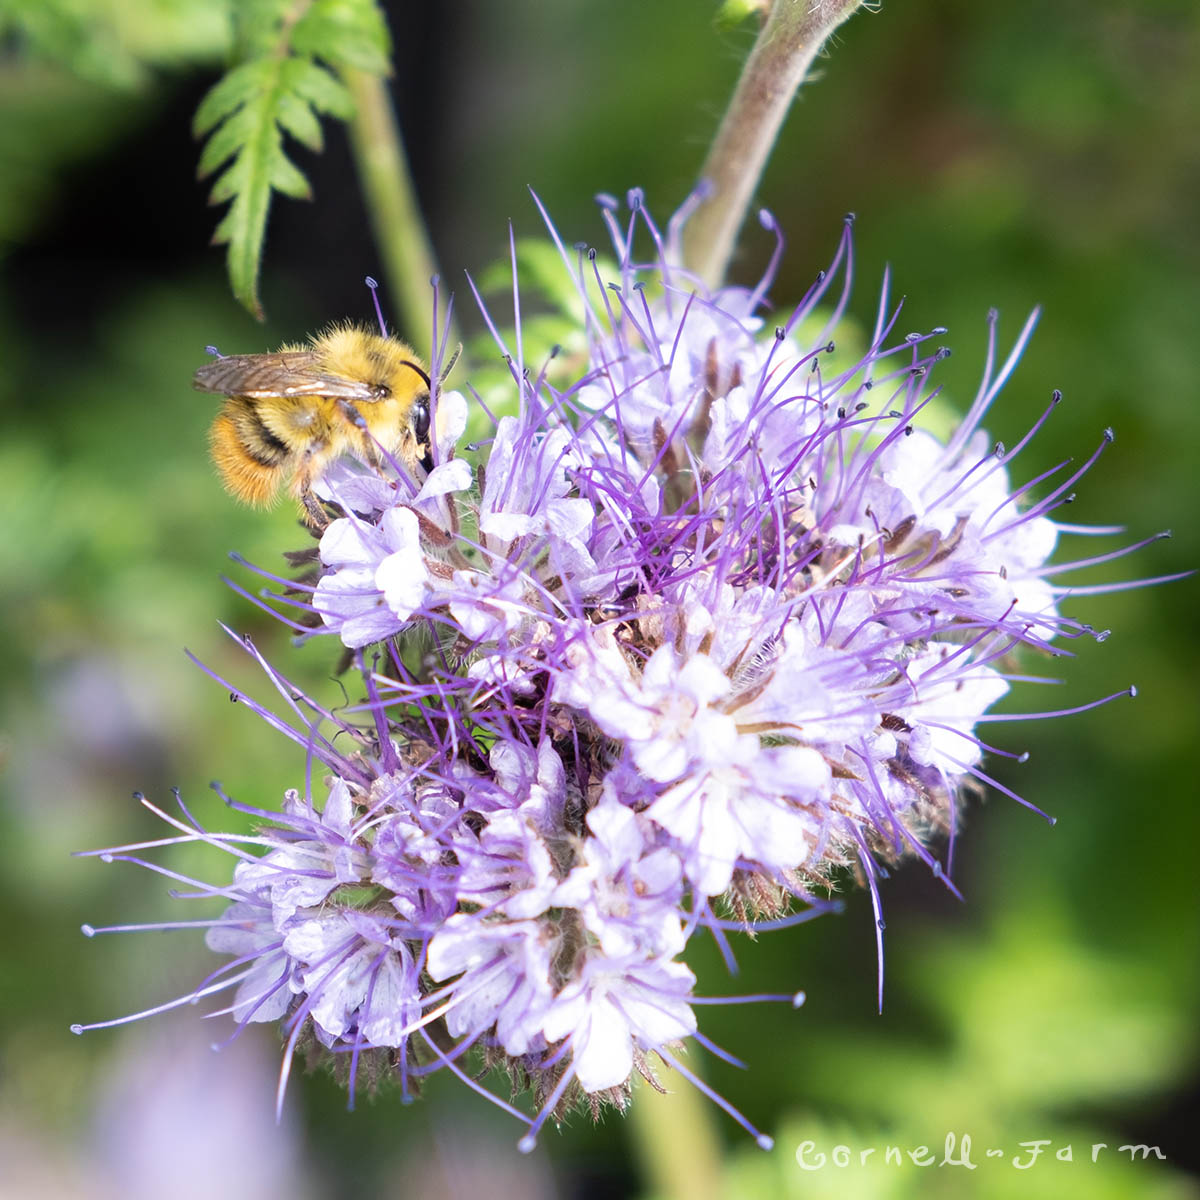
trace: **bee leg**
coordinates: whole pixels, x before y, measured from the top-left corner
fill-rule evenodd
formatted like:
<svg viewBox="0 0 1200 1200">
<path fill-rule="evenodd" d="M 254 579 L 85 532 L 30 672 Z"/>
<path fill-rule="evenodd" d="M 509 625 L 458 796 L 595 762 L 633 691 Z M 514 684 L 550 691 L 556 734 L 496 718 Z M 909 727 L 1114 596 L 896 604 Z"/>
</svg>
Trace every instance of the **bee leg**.
<svg viewBox="0 0 1200 1200">
<path fill-rule="evenodd" d="M 339 411 L 346 421 L 357 429 L 362 439 L 363 454 L 367 462 L 377 466 L 379 462 L 379 455 L 375 440 L 366 420 L 352 402 L 340 398 L 337 402 Z"/>
<path fill-rule="evenodd" d="M 306 526 L 315 534 L 320 537 L 332 522 L 330 516 L 311 490 L 306 486 L 301 489 L 300 496 L 304 510 L 304 518 Z"/>
<path fill-rule="evenodd" d="M 350 423 L 364 432 L 368 431 L 368 423 L 351 401 L 344 399 L 338 399 L 337 403 L 339 411 Z"/>
<path fill-rule="evenodd" d="M 373 447 L 373 439 L 367 422 L 360 412 L 350 401 L 340 398 L 337 402 L 339 410 L 344 418 L 361 433 L 364 444 L 369 454 Z"/>
<path fill-rule="evenodd" d="M 365 419 L 352 402 L 340 398 L 337 402 L 338 409 L 344 419 L 358 430 L 362 443 L 362 453 L 365 461 L 369 464 L 375 466 L 379 466 L 379 455 L 375 440 Z"/>
</svg>

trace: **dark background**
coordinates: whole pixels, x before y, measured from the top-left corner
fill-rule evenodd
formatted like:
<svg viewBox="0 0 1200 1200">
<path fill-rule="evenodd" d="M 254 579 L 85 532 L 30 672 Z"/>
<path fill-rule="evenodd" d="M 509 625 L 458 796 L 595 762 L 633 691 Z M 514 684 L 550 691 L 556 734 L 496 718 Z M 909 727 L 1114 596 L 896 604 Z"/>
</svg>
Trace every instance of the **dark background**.
<svg viewBox="0 0 1200 1200">
<path fill-rule="evenodd" d="M 8 44 L 0 63 L 0 471 L 7 522 L 0 548 L 5 613 L 0 708 L 4 1035 L 0 1061 L 0 1195 L 149 1195 L 353 1195 L 651 1195 L 631 1121 L 575 1119 L 526 1160 L 513 1147 L 520 1129 L 449 1080 L 413 1109 L 384 1094 L 347 1115 L 342 1093 L 324 1076 L 293 1079 L 282 1126 L 271 1123 L 275 1039 L 258 1030 L 215 1057 L 203 1048 L 229 1031 L 195 1011 L 75 1040 L 66 1026 L 133 1011 L 185 992 L 213 965 L 195 932 L 82 939 L 78 925 L 195 918 L 137 867 L 68 858 L 71 850 L 160 837 L 164 828 L 128 798 L 136 788 L 165 804 L 172 784 L 217 828 L 230 819 L 206 787 L 216 777 L 249 802 L 272 806 L 303 768 L 296 755 L 183 658 L 183 645 L 241 686 L 257 685 L 251 664 L 216 625 L 222 619 L 314 686 L 333 688 L 323 648 L 289 649 L 285 632 L 218 581 L 231 548 L 272 567 L 299 536 L 287 505 L 266 515 L 236 509 L 212 476 L 203 446 L 213 404 L 188 386 L 208 342 L 233 352 L 263 350 L 340 317 L 370 317 L 364 274 L 380 273 L 344 132 L 330 123 L 324 155 L 296 150 L 316 200 L 274 205 L 263 270 L 264 330 L 230 299 L 189 126 L 197 102 L 218 75 L 224 33 L 218 18 L 159 42 L 118 21 L 102 67 L 83 78 Z M 1141 695 L 1078 717 L 982 730 L 1030 762 L 992 764 L 1004 782 L 1059 818 L 1055 829 L 999 795 L 971 805 L 957 850 L 964 906 L 911 865 L 886 884 L 888 979 L 884 1016 L 875 1015 L 874 939 L 866 896 L 850 895 L 845 914 L 742 945 L 736 982 L 703 946 L 694 958 L 703 993 L 806 989 L 805 1009 L 704 1009 L 706 1032 L 750 1065 L 742 1074 L 696 1051 L 688 1060 L 779 1142 L 766 1156 L 714 1110 L 644 1137 L 706 1140 L 725 1158 L 714 1196 L 1196 1196 L 1196 582 L 1189 581 L 1067 603 L 1113 637 L 1031 670 L 1063 676 L 1061 689 L 1018 688 L 1004 707 L 1015 712 L 1079 705 L 1136 681 Z M 937 369 L 960 407 L 978 381 L 989 306 L 1010 342 L 1032 305 L 1046 309 L 1031 348 L 987 421 L 992 436 L 1015 443 L 1059 386 L 1066 402 L 1016 467 L 1019 480 L 1090 452 L 1110 424 L 1118 439 L 1083 483 L 1068 520 L 1127 526 L 1126 542 L 1174 525 L 1177 535 L 1118 563 L 1065 578 L 1083 584 L 1177 572 L 1200 563 L 1196 524 L 1200 295 L 1200 16 L 1192 2 L 968 5 L 945 0 L 907 0 L 849 21 L 794 109 L 758 193 L 789 235 L 774 301 L 794 300 L 833 251 L 845 211 L 858 212 L 856 318 L 869 321 L 886 262 L 913 330 L 947 324 L 955 356 Z M 539 234 L 532 185 L 569 242 L 604 238 L 591 197 L 640 185 L 661 222 L 689 191 L 754 31 L 715 32 L 710 5 L 693 0 L 387 6 L 396 48 L 393 90 L 432 238 L 467 332 L 480 328 L 462 278 L 505 254 L 509 218 L 521 236 Z M 940 1145 L 949 1128 L 1017 1155 L 1024 1139 L 1074 1146 L 1075 1163 L 803 1174 L 791 1157 L 801 1138 L 860 1147 Z M 1094 1142 L 1160 1144 L 1168 1162 L 1088 1161 Z M 771 246 L 752 224 L 732 272 L 754 281 Z M 227 867 L 188 847 L 166 857 L 173 869 L 216 879 Z M 122 75 L 121 45 L 151 65 Z M 1074 538 L 1063 553 L 1083 558 L 1099 544 Z"/>
</svg>

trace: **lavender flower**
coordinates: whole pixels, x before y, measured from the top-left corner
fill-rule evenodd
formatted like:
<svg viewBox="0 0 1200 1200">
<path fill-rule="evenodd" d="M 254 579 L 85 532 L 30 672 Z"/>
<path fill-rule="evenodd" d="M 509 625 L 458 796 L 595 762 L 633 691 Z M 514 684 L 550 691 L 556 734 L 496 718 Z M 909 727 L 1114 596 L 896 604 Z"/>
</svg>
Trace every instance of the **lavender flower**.
<svg viewBox="0 0 1200 1200">
<path fill-rule="evenodd" d="M 183 841 L 204 840 L 235 856 L 232 885 L 189 884 L 227 906 L 208 926 L 208 945 L 232 960 L 179 1004 L 229 988 L 236 1022 L 284 1020 L 288 1065 L 295 1047 L 345 1063 L 351 1088 L 364 1060 L 409 1091 L 441 1068 L 479 1089 L 465 1063 L 471 1053 L 532 1087 L 537 1108 L 522 1146 L 575 1102 L 627 1104 L 634 1071 L 653 1078 L 656 1060 L 702 1086 L 676 1057 L 680 1044 L 697 1039 L 695 978 L 684 960 L 694 934 L 792 924 L 832 906 L 822 897 L 854 866 L 868 882 L 878 915 L 880 865 L 916 854 L 949 885 L 957 800 L 964 783 L 988 782 L 976 728 L 1008 689 L 1014 650 L 1044 651 L 1095 631 L 1061 613 L 1050 558 L 1060 534 L 1090 531 L 1051 519 L 1090 462 L 1031 503 L 1031 483 L 1012 484 L 1008 469 L 1060 399 L 1013 450 L 991 444 L 979 425 L 1032 335 L 1036 312 L 998 367 L 994 313 L 983 380 L 965 421 L 946 444 L 920 426 L 945 330 L 903 335 L 885 285 L 866 352 L 847 362 L 833 343 L 850 294 L 850 221 L 832 265 L 776 328 L 763 323 L 769 275 L 755 288 L 708 292 L 678 266 L 681 213 L 662 234 L 632 192 L 626 226 L 613 200 L 601 201 L 618 265 L 610 280 L 594 251 L 568 251 L 546 221 L 581 303 L 587 362 L 526 364 L 519 325 L 511 344 L 483 311 L 511 370 L 512 410 L 497 420 L 485 461 L 465 459 L 466 399 L 434 389 L 432 470 L 416 474 L 337 465 L 320 486 L 332 518 L 320 539 L 318 576 L 292 616 L 307 636 L 333 636 L 354 653 L 363 702 L 335 716 L 295 691 L 246 644 L 293 709 L 290 725 L 237 694 L 295 740 L 328 773 L 324 787 L 291 793 L 252 838 L 209 834 L 189 817 L 160 813 Z M 643 264 L 632 248 L 640 230 L 655 250 Z M 141 861 L 141 845 L 103 853 Z"/>
</svg>

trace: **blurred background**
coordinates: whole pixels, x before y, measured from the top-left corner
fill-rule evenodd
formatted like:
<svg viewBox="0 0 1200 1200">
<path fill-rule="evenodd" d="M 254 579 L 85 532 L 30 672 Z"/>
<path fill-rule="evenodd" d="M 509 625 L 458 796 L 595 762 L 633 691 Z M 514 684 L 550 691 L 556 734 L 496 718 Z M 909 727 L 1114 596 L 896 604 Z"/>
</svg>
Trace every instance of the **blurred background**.
<svg viewBox="0 0 1200 1200">
<path fill-rule="evenodd" d="M 302 776 L 301 757 L 187 661 L 183 649 L 261 697 L 261 680 L 217 622 L 251 633 L 270 658 L 327 696 L 336 690 L 326 645 L 290 650 L 286 632 L 220 581 L 231 549 L 272 568 L 303 539 L 288 504 L 266 515 L 235 508 L 211 473 L 204 442 L 215 404 L 189 387 L 209 342 L 228 352 L 262 351 L 340 317 L 370 318 L 364 274 L 380 273 L 343 128 L 331 123 L 323 155 L 294 150 L 314 187 L 313 203 L 275 202 L 261 283 L 269 324 L 260 327 L 230 299 L 189 121 L 229 48 L 225 6 L 151 0 L 79 0 L 35 6 L 45 16 L 0 40 L 0 357 L 3 639 L 0 649 L 0 884 L 5 910 L 0 996 L 0 1197 L 379 1196 L 651 1197 L 678 1194 L 680 1175 L 661 1171 L 665 1145 L 692 1162 L 721 1161 L 690 1194 L 737 1197 L 1188 1197 L 1200 1195 L 1197 1060 L 1197 653 L 1195 581 L 1076 600 L 1068 611 L 1114 634 L 1053 665 L 1065 687 L 1015 690 L 1011 712 L 1077 705 L 1136 682 L 1140 695 L 1080 716 L 984 730 L 1029 763 L 992 762 L 1001 780 L 1059 819 L 1055 829 L 1001 795 L 971 803 L 956 853 L 963 905 L 914 865 L 884 888 L 888 969 L 884 1015 L 875 1014 L 875 949 L 868 897 L 851 894 L 844 914 L 740 946 L 741 978 L 731 983 L 711 947 L 696 946 L 701 993 L 806 989 L 806 1008 L 705 1009 L 705 1032 L 750 1064 L 742 1073 L 695 1051 L 689 1061 L 777 1141 L 766 1155 L 716 1110 L 681 1120 L 648 1095 L 632 1120 L 576 1118 L 526 1158 L 514 1150 L 520 1128 L 453 1081 L 437 1080 L 423 1103 L 405 1108 L 388 1092 L 346 1111 L 344 1094 L 323 1074 L 293 1079 L 281 1125 L 272 1119 L 278 1040 L 260 1029 L 212 1055 L 229 1029 L 194 1010 L 74 1039 L 68 1024 L 113 1018 L 185 994 L 214 965 L 198 932 L 82 938 L 79 925 L 194 918 L 160 876 L 70 852 L 162 836 L 163 826 L 129 798 L 135 788 L 164 803 L 175 784 L 206 824 L 231 824 L 208 781 L 269 808 Z M 1200 565 L 1196 512 L 1200 433 L 1200 11 L 1192 0 L 1010 0 L 1005 5 L 909 0 L 853 17 L 795 106 L 758 193 L 789 235 L 774 302 L 794 300 L 833 252 L 846 210 L 858 213 L 856 317 L 868 322 L 888 262 L 911 330 L 946 324 L 955 355 L 938 370 L 956 403 L 974 394 L 991 305 L 1009 342 L 1035 303 L 1046 310 L 1032 345 L 987 422 L 992 436 L 1014 444 L 1059 386 L 1066 402 L 1017 465 L 1020 479 L 1090 453 L 1109 424 L 1117 441 L 1083 483 L 1069 520 L 1126 526 L 1128 542 L 1173 526 L 1175 537 L 1070 582 L 1154 576 Z M 603 241 L 592 196 L 639 185 L 662 222 L 689 191 L 754 33 L 716 29 L 709 0 L 460 2 L 385 5 L 396 46 L 393 92 L 433 242 L 467 332 L 481 328 L 463 280 L 505 254 L 509 218 L 522 236 L 541 232 L 526 186 L 537 189 L 566 241 Z M 795 1148 L 940 1147 L 949 1130 L 970 1134 L 979 1168 L 800 1169 Z M 771 245 L 755 224 L 744 237 L 733 277 L 757 280 Z M 984 1160 L 984 1150 L 1038 1139 L 1049 1145 L 1029 1171 Z M 228 867 L 192 850 L 165 857 L 173 869 L 214 878 Z M 1167 1160 L 1133 1161 L 1120 1145 L 1157 1144 Z"/>
</svg>

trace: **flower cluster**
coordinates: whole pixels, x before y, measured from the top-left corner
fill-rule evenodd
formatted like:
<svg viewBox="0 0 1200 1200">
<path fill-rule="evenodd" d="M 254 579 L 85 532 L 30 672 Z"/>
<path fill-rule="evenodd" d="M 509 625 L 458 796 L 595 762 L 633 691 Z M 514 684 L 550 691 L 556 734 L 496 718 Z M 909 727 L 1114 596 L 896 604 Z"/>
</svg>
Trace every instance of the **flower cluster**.
<svg viewBox="0 0 1200 1200">
<path fill-rule="evenodd" d="M 492 329 L 510 368 L 513 399 L 479 464 L 466 457 L 467 399 L 434 388 L 430 455 L 423 466 L 338 464 L 319 485 L 329 515 L 313 576 L 292 591 L 297 629 L 340 638 L 361 673 L 361 704 L 334 717 L 263 665 L 294 713 L 292 724 L 258 709 L 303 746 L 326 783 L 290 794 L 253 839 L 217 836 L 166 812 L 182 838 L 213 841 L 237 857 L 232 884 L 198 890 L 232 902 L 208 930 L 209 947 L 233 959 L 198 995 L 232 986 L 236 1022 L 284 1020 L 289 1045 L 342 1057 L 351 1085 L 363 1062 L 410 1087 L 442 1068 L 479 1087 L 463 1063 L 469 1050 L 533 1090 L 537 1110 L 523 1144 L 571 1103 L 627 1103 L 632 1075 L 665 1063 L 703 1087 L 678 1057 L 680 1043 L 698 1040 L 696 979 L 684 960 L 692 936 L 799 921 L 828 907 L 829 889 L 849 873 L 876 889 L 882 864 L 916 854 L 952 885 L 939 854 L 964 784 L 986 781 L 976 727 L 1007 690 L 1014 650 L 1042 650 L 1092 631 L 1061 613 L 1047 562 L 1064 527 L 1050 517 L 1090 462 L 1031 503 L 1008 467 L 1057 402 L 1012 450 L 990 443 L 979 424 L 1032 334 L 1032 316 L 1005 361 L 997 362 L 994 314 L 984 377 L 965 421 L 945 443 L 921 425 L 944 330 L 904 335 L 885 291 L 864 351 L 846 356 L 834 343 L 850 293 L 850 221 L 832 265 L 777 326 L 765 321 L 767 283 L 709 293 L 679 266 L 681 214 L 660 232 L 632 193 L 628 223 L 603 199 L 617 264 L 554 238 L 584 314 L 579 350 L 529 365 L 521 340 Z M 635 233 L 655 246 L 647 263 L 634 257 Z"/>
</svg>

